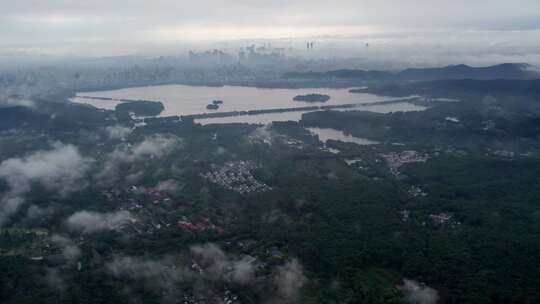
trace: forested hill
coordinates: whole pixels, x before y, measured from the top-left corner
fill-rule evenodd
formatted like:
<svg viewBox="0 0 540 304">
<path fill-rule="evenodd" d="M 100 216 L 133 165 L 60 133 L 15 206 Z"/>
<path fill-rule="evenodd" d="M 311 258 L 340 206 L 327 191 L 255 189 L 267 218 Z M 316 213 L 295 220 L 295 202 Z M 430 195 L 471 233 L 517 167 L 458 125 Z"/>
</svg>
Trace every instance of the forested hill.
<svg viewBox="0 0 540 304">
<path fill-rule="evenodd" d="M 406 69 L 397 73 L 393 73 L 385 71 L 367 70 L 349 69 L 321 72 L 290 72 L 283 75 L 284 79 L 336 80 L 383 81 L 429 81 L 440 80 L 463 79 L 491 80 L 500 79 L 536 79 L 540 78 L 540 73 L 531 65 L 519 63 L 505 63 L 497 65 L 485 67 L 473 67 L 463 64 L 444 67 L 428 68 L 414 68 Z"/>
<path fill-rule="evenodd" d="M 449 79 L 483 79 L 487 80 L 492 79 L 531 79 L 540 78 L 540 74 L 533 70 L 531 66 L 527 64 L 509 63 L 505 63 L 497 65 L 485 67 L 473 67 L 463 64 L 459 65 L 455 65 L 439 68 L 414 68 L 403 70 L 397 74 L 397 78 L 401 80 L 421 80 L 423 81 Z"/>
<path fill-rule="evenodd" d="M 302 79 L 325 80 L 335 79 L 354 80 L 380 80 L 389 79 L 394 76 L 392 73 L 383 71 L 371 71 L 355 69 L 342 69 L 338 70 L 323 72 L 290 72 L 283 75 L 283 78 L 290 79 Z"/>
<path fill-rule="evenodd" d="M 365 92 L 383 94 L 389 96 L 399 96 L 422 95 L 435 97 L 442 96 L 459 98 L 464 96 L 473 95 L 499 95 L 529 97 L 536 99 L 540 99 L 540 79 L 521 80 L 515 79 L 476 80 L 473 79 L 456 79 L 452 80 L 444 80 L 408 83 L 396 84 L 383 84 L 366 89 L 356 90 L 351 90 L 351 92 Z"/>
</svg>

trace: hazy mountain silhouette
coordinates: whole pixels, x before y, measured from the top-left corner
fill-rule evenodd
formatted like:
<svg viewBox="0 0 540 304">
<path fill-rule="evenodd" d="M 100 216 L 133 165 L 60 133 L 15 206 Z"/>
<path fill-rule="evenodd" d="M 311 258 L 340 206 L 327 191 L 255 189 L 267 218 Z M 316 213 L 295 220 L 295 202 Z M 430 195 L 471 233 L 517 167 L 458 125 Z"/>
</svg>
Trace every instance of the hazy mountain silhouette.
<svg viewBox="0 0 540 304">
<path fill-rule="evenodd" d="M 435 68 L 409 68 L 394 74 L 386 71 L 347 69 L 323 72 L 290 72 L 283 75 L 283 78 L 289 79 L 328 80 L 377 80 L 420 81 L 463 79 L 491 80 L 498 79 L 540 79 L 540 69 L 534 69 L 532 65 L 521 63 L 505 63 L 497 65 L 485 67 L 472 67 L 464 64 Z"/>
<path fill-rule="evenodd" d="M 455 65 L 439 68 L 414 68 L 403 70 L 396 75 L 398 79 L 405 80 L 415 80 L 419 81 L 453 79 L 478 79 L 482 80 L 501 79 L 529 79 L 540 78 L 540 73 L 534 71 L 530 65 L 521 63 L 506 63 L 497 65 L 485 67 L 473 67 L 463 64 L 459 65 Z"/>
</svg>

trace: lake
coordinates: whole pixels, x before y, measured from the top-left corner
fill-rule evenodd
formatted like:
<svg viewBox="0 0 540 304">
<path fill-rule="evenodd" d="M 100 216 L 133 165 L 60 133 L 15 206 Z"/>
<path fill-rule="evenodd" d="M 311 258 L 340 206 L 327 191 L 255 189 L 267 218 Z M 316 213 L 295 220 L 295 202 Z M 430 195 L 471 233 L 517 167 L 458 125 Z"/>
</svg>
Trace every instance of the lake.
<svg viewBox="0 0 540 304">
<path fill-rule="evenodd" d="M 317 135 L 320 141 L 325 144 L 329 140 L 333 140 L 351 143 L 354 143 L 360 145 L 369 145 L 376 144 L 379 142 L 369 140 L 364 138 L 360 138 L 347 134 L 340 130 L 328 128 L 306 128 L 311 134 Z"/>
<path fill-rule="evenodd" d="M 311 106 L 355 104 L 362 104 L 403 99 L 364 93 L 349 93 L 349 89 L 311 88 L 291 89 L 275 89 L 238 86 L 224 86 L 220 87 L 206 86 L 172 85 L 160 85 L 79 93 L 70 101 L 74 102 L 90 104 L 98 108 L 109 109 L 114 109 L 117 104 L 122 102 L 117 100 L 104 100 L 85 98 L 83 96 L 118 99 L 143 100 L 161 101 L 164 105 L 165 109 L 159 116 L 188 115 L 222 112 L 281 109 Z M 283 112 L 252 115 L 204 119 L 200 119 L 196 121 L 203 124 L 212 123 L 227 123 L 234 122 L 261 123 L 265 124 L 275 121 L 299 120 L 303 112 Z M 382 112 L 405 111 L 417 111 L 426 109 L 406 102 L 394 104 L 372 105 L 361 108 L 368 111 Z M 303 95 L 313 93 L 332 96 L 328 102 L 299 102 L 291 100 L 298 95 Z M 218 110 L 209 110 L 205 108 L 213 100 L 222 100 L 223 103 Z"/>
</svg>

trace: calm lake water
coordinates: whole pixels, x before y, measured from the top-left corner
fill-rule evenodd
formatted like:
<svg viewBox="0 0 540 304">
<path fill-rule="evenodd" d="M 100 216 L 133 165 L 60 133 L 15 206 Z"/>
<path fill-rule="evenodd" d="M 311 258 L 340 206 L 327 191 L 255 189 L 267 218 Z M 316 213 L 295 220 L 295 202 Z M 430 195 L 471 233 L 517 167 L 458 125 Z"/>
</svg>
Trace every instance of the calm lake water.
<svg viewBox="0 0 540 304">
<path fill-rule="evenodd" d="M 334 129 L 328 128 L 307 128 L 311 133 L 318 136 L 320 141 L 325 144 L 329 140 L 335 140 L 345 142 L 354 143 L 360 145 L 369 145 L 376 144 L 379 142 L 369 140 L 364 138 L 360 138 L 353 136 L 349 134 L 346 134 L 342 131 Z"/>
<path fill-rule="evenodd" d="M 398 98 L 381 96 L 370 94 L 350 94 L 347 89 L 326 89 L 322 88 L 310 89 L 272 89 L 236 86 L 213 87 L 180 85 L 161 85 L 130 88 L 115 90 L 78 93 L 71 101 L 90 104 L 99 108 L 112 109 L 120 102 L 118 101 L 87 99 L 79 96 L 102 97 L 120 99 L 138 99 L 160 101 L 164 104 L 165 110 L 160 116 L 183 115 L 188 115 L 205 113 L 269 109 L 290 108 L 307 106 L 334 105 L 375 102 L 393 100 Z M 332 97 L 329 101 L 322 103 L 297 102 L 292 100 L 296 95 L 310 94 L 312 93 L 325 94 Z M 205 107 L 215 99 L 225 102 L 218 110 L 209 110 Z"/>
<path fill-rule="evenodd" d="M 396 100 L 400 98 L 363 93 L 349 93 L 349 89 L 307 88 L 297 89 L 274 89 L 234 86 L 213 87 L 203 86 L 175 85 L 159 85 L 111 90 L 79 93 L 70 101 L 89 104 L 98 108 L 113 109 L 121 101 L 113 100 L 102 100 L 86 98 L 82 96 L 98 97 L 118 99 L 144 100 L 161 101 L 164 105 L 165 109 L 159 116 L 186 115 L 235 111 L 263 110 L 327 105 L 360 104 Z M 266 124 L 275 121 L 299 121 L 303 112 L 286 112 L 284 113 L 276 113 L 205 119 L 200 119 L 196 121 L 203 124 L 214 123 L 232 123 L 237 122 Z M 358 108 L 362 110 L 379 112 L 408 111 L 419 111 L 425 108 L 404 102 L 395 104 L 373 105 Z M 328 102 L 299 102 L 291 100 L 297 95 L 312 94 L 310 93 L 325 94 L 332 97 Z M 205 108 L 213 100 L 222 100 L 223 103 L 218 110 L 209 110 Z"/>
<path fill-rule="evenodd" d="M 295 112 L 270 113 L 264 114 L 235 116 L 214 118 L 196 119 L 195 122 L 203 125 L 212 124 L 242 123 L 257 124 L 268 124 L 277 121 L 300 121 L 302 114 L 307 112 L 301 111 Z"/>
</svg>

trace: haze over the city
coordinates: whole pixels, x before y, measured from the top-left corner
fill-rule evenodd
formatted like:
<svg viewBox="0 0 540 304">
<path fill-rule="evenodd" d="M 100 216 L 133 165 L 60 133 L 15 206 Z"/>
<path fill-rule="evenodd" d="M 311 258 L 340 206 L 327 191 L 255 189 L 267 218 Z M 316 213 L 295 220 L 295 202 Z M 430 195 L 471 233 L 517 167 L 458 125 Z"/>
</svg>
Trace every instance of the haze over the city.
<svg viewBox="0 0 540 304">
<path fill-rule="evenodd" d="M 0 11 L 0 54 L 73 56 L 166 55 L 184 54 L 190 49 L 220 48 L 233 50 L 252 43 L 270 43 L 276 47 L 303 50 L 306 40 L 317 42 L 315 50 L 310 56 L 319 58 L 348 57 L 364 57 L 379 60 L 392 60 L 399 56 L 400 61 L 426 65 L 459 62 L 474 64 L 489 64 L 499 62 L 526 62 L 536 64 L 540 62 L 540 2 L 535 0 L 503 1 L 447 1 L 413 0 L 404 5 L 402 1 L 342 0 L 331 2 L 318 0 L 284 1 L 226 1 L 204 0 L 195 2 L 179 1 L 55 1 L 22 0 L 5 2 Z"/>
</svg>

